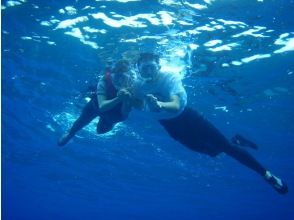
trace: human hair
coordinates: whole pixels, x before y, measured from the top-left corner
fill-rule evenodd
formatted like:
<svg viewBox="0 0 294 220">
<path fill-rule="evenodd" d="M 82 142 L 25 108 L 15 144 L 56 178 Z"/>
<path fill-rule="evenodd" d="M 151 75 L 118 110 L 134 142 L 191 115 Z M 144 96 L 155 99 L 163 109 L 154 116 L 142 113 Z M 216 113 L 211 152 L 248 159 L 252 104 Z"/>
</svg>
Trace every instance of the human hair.
<svg viewBox="0 0 294 220">
<path fill-rule="evenodd" d="M 116 73 L 121 73 L 128 72 L 130 68 L 130 64 L 128 60 L 122 59 L 120 60 L 118 60 L 115 64 L 111 72 Z"/>
<path fill-rule="evenodd" d="M 148 52 L 144 52 L 146 53 L 140 53 L 139 57 L 137 61 L 137 65 L 139 65 L 143 62 L 151 61 L 155 61 L 158 65 L 159 63 L 159 55 L 158 55 L 154 53 Z"/>
</svg>

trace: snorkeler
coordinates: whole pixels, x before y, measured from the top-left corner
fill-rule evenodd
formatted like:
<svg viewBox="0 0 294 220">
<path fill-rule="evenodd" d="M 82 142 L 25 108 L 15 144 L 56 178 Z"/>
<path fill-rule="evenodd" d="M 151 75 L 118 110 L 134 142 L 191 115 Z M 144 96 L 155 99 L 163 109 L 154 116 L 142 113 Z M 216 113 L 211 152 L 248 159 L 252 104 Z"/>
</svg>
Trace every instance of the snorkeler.
<svg viewBox="0 0 294 220">
<path fill-rule="evenodd" d="M 127 118 L 129 113 L 131 109 L 131 104 L 130 99 L 131 95 L 126 88 L 129 87 L 132 75 L 130 71 L 130 63 L 126 60 L 119 60 L 112 69 L 110 68 L 106 68 L 103 76 L 98 82 L 96 91 L 91 95 L 91 99 L 85 106 L 82 111 L 80 116 L 74 123 L 69 131 L 67 132 L 59 139 L 58 144 L 60 146 L 64 146 L 68 141 L 74 137 L 77 132 L 87 125 L 94 119 L 98 116 L 100 117 L 96 130 L 98 134 L 102 134 L 108 132 L 113 128 L 116 123 L 123 121 Z"/>
<path fill-rule="evenodd" d="M 150 111 L 159 121 L 159 122 L 169 134 L 173 138 L 185 146 L 194 151 L 206 154 L 215 157 L 221 153 L 225 153 L 249 168 L 253 170 L 263 177 L 269 183 L 273 186 L 275 190 L 281 194 L 287 194 L 288 188 L 284 181 L 273 175 L 250 154 L 239 146 L 249 146 L 254 148 L 258 148 L 254 143 L 249 141 L 238 134 L 233 138 L 232 142 L 228 141 L 222 133 L 194 109 L 187 107 L 187 95 L 180 79 L 174 75 L 160 71 L 159 56 L 152 53 L 142 53 L 138 59 L 137 64 L 139 76 L 134 85 L 133 94 L 136 98 L 141 99 L 144 104 L 144 109 Z"/>
</svg>

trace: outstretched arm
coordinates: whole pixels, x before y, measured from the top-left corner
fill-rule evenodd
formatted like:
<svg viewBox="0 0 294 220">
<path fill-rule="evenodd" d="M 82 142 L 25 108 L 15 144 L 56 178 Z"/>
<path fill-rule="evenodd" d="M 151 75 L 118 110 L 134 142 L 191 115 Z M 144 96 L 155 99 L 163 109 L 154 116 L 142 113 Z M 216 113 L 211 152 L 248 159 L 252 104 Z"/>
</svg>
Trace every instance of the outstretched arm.
<svg viewBox="0 0 294 220">
<path fill-rule="evenodd" d="M 150 94 L 149 94 L 145 97 L 147 97 L 147 101 L 149 102 L 149 105 L 153 110 L 158 111 L 162 110 L 169 111 L 179 111 L 180 109 L 180 99 L 178 95 L 173 95 L 171 96 L 169 101 L 165 102 L 159 101 L 154 95 Z"/>
</svg>

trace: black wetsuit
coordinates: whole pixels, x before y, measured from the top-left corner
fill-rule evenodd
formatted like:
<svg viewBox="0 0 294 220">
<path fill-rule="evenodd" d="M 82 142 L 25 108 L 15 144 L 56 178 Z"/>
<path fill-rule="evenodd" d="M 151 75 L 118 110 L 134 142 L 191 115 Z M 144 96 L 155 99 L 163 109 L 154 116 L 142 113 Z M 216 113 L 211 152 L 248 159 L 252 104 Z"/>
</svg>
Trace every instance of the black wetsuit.
<svg viewBox="0 0 294 220">
<path fill-rule="evenodd" d="M 122 105 L 121 103 L 117 105 L 113 108 L 107 111 L 102 112 L 99 108 L 97 97 L 97 89 L 94 89 L 96 90 L 92 92 L 90 101 L 84 107 L 80 116 L 74 123 L 71 129 L 70 130 L 70 134 L 74 135 L 74 134 L 88 124 L 95 118 L 98 116 L 100 117 L 98 124 L 97 122 L 97 127 L 96 129 L 98 134 L 102 134 L 107 132 L 111 130 L 115 124 L 124 120 L 126 119 L 123 116 L 121 111 Z M 110 78 L 110 72 L 106 72 L 104 78 L 105 76 L 106 88 L 106 96 L 107 100 L 115 98 L 117 94 L 117 91 L 113 85 Z"/>
<path fill-rule="evenodd" d="M 266 170 L 259 162 L 246 151 L 238 146 L 231 143 L 221 132 L 202 116 L 196 111 L 188 107 L 186 107 L 182 113 L 178 116 L 174 118 L 161 120 L 159 121 L 160 123 L 170 135 L 172 137 L 179 142 L 194 151 L 202 153 L 207 154 L 213 157 L 223 152 L 231 156 L 243 164 L 254 170 L 261 175 L 265 174 Z"/>
</svg>

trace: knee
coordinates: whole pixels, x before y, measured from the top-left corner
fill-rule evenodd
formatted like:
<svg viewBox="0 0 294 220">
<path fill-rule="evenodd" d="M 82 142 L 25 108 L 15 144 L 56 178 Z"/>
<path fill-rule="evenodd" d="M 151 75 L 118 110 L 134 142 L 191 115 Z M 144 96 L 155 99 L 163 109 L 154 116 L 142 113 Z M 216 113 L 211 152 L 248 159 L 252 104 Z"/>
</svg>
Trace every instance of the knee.
<svg viewBox="0 0 294 220">
<path fill-rule="evenodd" d="M 226 154 L 231 155 L 235 154 L 238 150 L 238 146 L 235 146 L 229 143 L 227 144 L 222 147 L 222 151 Z"/>
<path fill-rule="evenodd" d="M 99 121 L 97 125 L 96 130 L 97 134 L 103 134 L 108 132 L 111 131 L 114 126 L 114 124 L 108 123 L 103 122 L 105 123 L 103 123 Z"/>
</svg>

